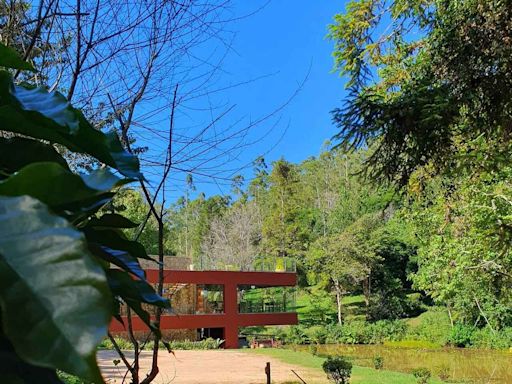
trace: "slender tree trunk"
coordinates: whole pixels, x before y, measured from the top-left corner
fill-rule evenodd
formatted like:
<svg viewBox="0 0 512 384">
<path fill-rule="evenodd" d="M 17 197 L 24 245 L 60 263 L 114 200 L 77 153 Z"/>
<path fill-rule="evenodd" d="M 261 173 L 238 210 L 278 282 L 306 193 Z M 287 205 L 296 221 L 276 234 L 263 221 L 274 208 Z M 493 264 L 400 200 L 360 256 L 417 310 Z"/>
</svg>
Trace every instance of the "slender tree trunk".
<svg viewBox="0 0 512 384">
<path fill-rule="evenodd" d="M 371 270 L 367 277 L 363 280 L 363 289 L 364 299 L 366 307 L 368 307 L 370 303 L 371 289 Z"/>
<path fill-rule="evenodd" d="M 332 279 L 333 281 L 336 296 L 337 306 L 337 314 L 338 324 L 341 325 L 343 321 L 342 310 L 342 303 L 343 291 L 338 279 Z"/>
<path fill-rule="evenodd" d="M 449 315 L 450 322 L 452 329 L 454 326 L 454 324 L 452 315 L 450 305 L 449 303 L 447 306 L 448 315 Z"/>
</svg>

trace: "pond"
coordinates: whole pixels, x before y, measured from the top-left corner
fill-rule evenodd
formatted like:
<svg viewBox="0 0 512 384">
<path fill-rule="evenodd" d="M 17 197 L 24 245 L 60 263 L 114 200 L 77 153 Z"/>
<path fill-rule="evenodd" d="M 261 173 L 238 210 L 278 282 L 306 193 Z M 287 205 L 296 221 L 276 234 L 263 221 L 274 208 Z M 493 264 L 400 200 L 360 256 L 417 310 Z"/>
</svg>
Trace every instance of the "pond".
<svg viewBox="0 0 512 384">
<path fill-rule="evenodd" d="M 373 357 L 382 356 L 384 364 L 384 369 L 402 372 L 410 372 L 415 368 L 424 367 L 430 369 L 434 376 L 438 376 L 441 371 L 447 376 L 447 381 L 475 383 L 512 384 L 512 352 L 502 351 L 467 349 L 456 348 L 428 349 L 402 348 L 379 345 L 318 345 L 318 354 L 351 356 L 356 365 L 373 367 Z M 308 351 L 310 346 L 296 346 L 295 349 Z"/>
</svg>

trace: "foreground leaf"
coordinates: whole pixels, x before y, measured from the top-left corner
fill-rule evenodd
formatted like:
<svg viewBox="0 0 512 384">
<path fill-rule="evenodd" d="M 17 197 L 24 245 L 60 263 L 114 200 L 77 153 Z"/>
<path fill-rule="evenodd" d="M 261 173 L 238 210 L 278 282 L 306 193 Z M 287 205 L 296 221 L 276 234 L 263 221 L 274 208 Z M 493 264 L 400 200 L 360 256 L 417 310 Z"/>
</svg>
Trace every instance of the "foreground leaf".
<svg viewBox="0 0 512 384">
<path fill-rule="evenodd" d="M 80 111 L 72 107 L 66 99 L 59 92 L 48 92 L 41 88 L 32 88 L 15 85 L 10 74 L 5 71 L 0 71 L 0 120 L 2 124 L 1 129 L 7 131 L 64 145 L 72 152 L 85 153 L 118 170 L 125 176 L 133 178 L 142 178 L 137 157 L 125 151 L 116 133 L 112 132 L 106 134 L 96 129 L 88 122 Z"/>
<path fill-rule="evenodd" d="M 18 54 L 13 48 L 0 44 L 0 66 L 8 68 L 25 70 L 29 70 L 35 72 L 34 68 L 31 64 L 27 62 L 22 60 Z"/>
<path fill-rule="evenodd" d="M 3 331 L 23 360 L 37 366 L 60 369 L 97 383 L 103 383 L 95 358 L 96 347 L 107 332 L 111 313 L 111 298 L 103 269 L 88 255 L 83 235 L 70 226 L 66 220 L 51 214 L 42 203 L 28 196 L 16 197 L 2 197 L 0 199 L 0 303 Z"/>
<path fill-rule="evenodd" d="M 87 225 L 98 229 L 105 228 L 133 228 L 138 227 L 139 224 L 133 222 L 127 218 L 121 215 L 117 214 L 105 214 L 98 218 L 94 217 L 90 219 L 89 223 Z"/>
<path fill-rule="evenodd" d="M 144 246 L 136 241 L 129 240 L 122 232 L 111 229 L 105 229 L 97 230 L 90 227 L 83 228 L 83 230 L 89 242 L 95 243 L 113 249 L 127 252 L 135 258 L 139 258 L 153 260 L 148 256 Z"/>
<path fill-rule="evenodd" d="M 19 137 L 15 137 L 7 139 L 0 137 L 0 170 L 9 173 L 13 173 L 27 165 L 34 162 L 56 162 L 66 169 L 69 169 L 67 163 L 57 151 L 51 146 L 40 141 Z"/>
<path fill-rule="evenodd" d="M 119 250 L 115 250 L 95 243 L 89 243 L 89 249 L 94 255 L 107 262 L 115 265 L 126 271 L 131 273 L 138 278 L 145 280 L 145 273 L 137 259 L 131 256 L 128 252 Z"/>
<path fill-rule="evenodd" d="M 145 310 L 143 308 L 141 304 L 144 303 L 162 308 L 166 308 L 170 309 L 170 301 L 158 295 L 153 288 L 153 287 L 143 280 L 135 280 L 125 272 L 118 270 L 111 269 L 107 272 L 108 282 L 113 294 L 122 298 L 122 299 L 144 322 L 153 332 L 159 334 L 159 330 L 151 321 L 149 313 Z"/>
<path fill-rule="evenodd" d="M 28 165 L 15 174 L 6 179 L 0 183 L 0 195 L 13 196 L 29 195 L 39 200 L 53 208 L 58 209 L 69 204 L 78 202 L 89 199 L 108 191 L 115 187 L 123 185 L 130 180 L 124 179 L 120 179 L 105 169 L 97 170 L 86 176 L 77 175 L 57 164 L 52 162 L 41 162 Z"/>
</svg>

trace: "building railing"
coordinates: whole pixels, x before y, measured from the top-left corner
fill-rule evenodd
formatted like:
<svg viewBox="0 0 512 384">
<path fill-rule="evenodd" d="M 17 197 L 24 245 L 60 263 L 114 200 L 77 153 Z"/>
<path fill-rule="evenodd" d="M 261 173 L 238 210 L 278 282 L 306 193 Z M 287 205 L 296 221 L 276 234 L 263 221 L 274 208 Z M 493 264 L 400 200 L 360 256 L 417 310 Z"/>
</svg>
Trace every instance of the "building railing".
<svg viewBox="0 0 512 384">
<path fill-rule="evenodd" d="M 191 270 L 205 271 L 209 270 L 224 271 L 239 271 L 262 272 L 296 272 L 296 260 L 288 257 L 257 257 L 252 263 L 244 264 L 234 263 L 230 264 L 216 261 L 216 262 L 201 259 L 197 261 L 190 266 Z"/>
</svg>

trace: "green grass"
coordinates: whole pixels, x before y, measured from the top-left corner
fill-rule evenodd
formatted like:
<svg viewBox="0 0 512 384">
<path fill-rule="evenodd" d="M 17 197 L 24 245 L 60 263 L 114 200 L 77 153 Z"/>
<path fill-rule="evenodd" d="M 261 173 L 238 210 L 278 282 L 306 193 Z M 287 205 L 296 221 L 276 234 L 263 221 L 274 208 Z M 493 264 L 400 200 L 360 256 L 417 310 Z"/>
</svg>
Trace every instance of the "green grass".
<svg viewBox="0 0 512 384">
<path fill-rule="evenodd" d="M 352 373 L 351 384 L 416 384 L 416 379 L 410 374 L 381 370 L 377 370 L 365 367 L 354 366 Z M 248 352 L 272 357 L 289 364 L 299 365 L 306 368 L 310 368 L 322 371 L 322 364 L 325 359 L 306 352 L 302 352 L 283 349 L 270 348 L 268 349 L 261 349 L 245 350 Z M 442 382 L 435 379 L 431 379 L 428 384 L 440 384 Z"/>
</svg>

